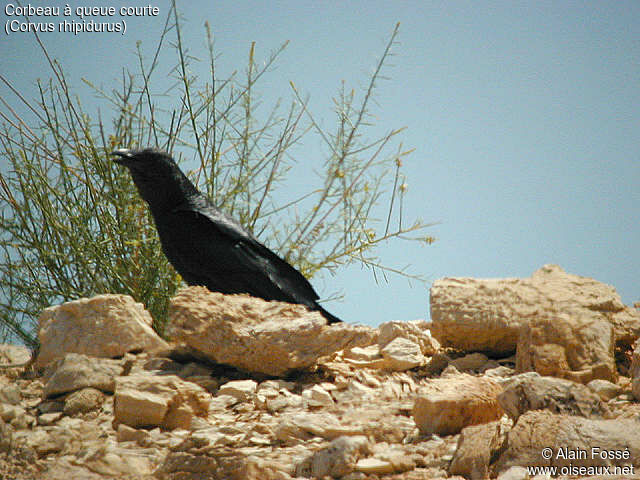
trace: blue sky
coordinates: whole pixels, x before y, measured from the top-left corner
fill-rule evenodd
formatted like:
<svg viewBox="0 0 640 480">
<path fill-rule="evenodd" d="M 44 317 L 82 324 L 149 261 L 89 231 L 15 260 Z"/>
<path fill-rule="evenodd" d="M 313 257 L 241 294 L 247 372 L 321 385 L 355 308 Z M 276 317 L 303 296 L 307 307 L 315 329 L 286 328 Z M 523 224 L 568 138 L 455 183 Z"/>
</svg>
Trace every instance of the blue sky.
<svg viewBox="0 0 640 480">
<path fill-rule="evenodd" d="M 427 231 L 438 239 L 431 247 L 394 241 L 377 251 L 385 263 L 396 266 L 411 265 L 410 271 L 432 280 L 446 276 L 525 277 L 546 263 L 557 263 L 568 271 L 614 285 L 627 305 L 640 298 L 640 2 L 549 2 L 287 1 L 254 2 L 239 0 L 177 2 L 184 17 L 183 34 L 192 54 L 206 58 L 204 20 L 211 22 L 222 73 L 244 68 L 250 43 L 255 40 L 257 59 L 265 59 L 287 39 L 291 42 L 259 89 L 264 105 L 272 105 L 278 98 L 291 99 L 290 81 L 311 98 L 310 107 L 325 126 L 332 126 L 332 99 L 343 80 L 360 94 L 396 23 L 400 22 L 399 41 L 372 108 L 376 123 L 375 133 L 403 126 L 402 144 L 416 150 L 404 161 L 409 187 L 405 203 L 405 217 L 440 223 Z M 150 57 L 165 22 L 169 1 L 127 3 L 160 7 L 160 16 L 128 20 L 127 34 L 40 34 L 51 55 L 59 59 L 69 73 L 69 80 L 83 93 L 82 77 L 109 88 L 117 82 L 124 66 L 135 70 L 137 40 Z M 428 318 L 428 286 L 391 275 L 388 282 L 376 283 L 369 271 L 354 266 L 312 280 L 321 297 L 341 292 L 345 299 L 325 305 L 347 321 L 376 325 L 386 320 Z M 0 71 L 26 94 L 33 96 L 35 79 L 49 76 L 46 64 L 31 34 L 13 33 L 0 39 Z M 297 176 L 320 165 L 326 151 L 311 141 L 298 159 Z M 89 95 L 83 101 L 87 111 L 97 109 L 100 101 Z M 107 0 L 99 5 L 121 5 Z M 68 2 L 74 8 L 84 2 Z M 9 19 L 3 10 L 3 25 Z"/>
</svg>

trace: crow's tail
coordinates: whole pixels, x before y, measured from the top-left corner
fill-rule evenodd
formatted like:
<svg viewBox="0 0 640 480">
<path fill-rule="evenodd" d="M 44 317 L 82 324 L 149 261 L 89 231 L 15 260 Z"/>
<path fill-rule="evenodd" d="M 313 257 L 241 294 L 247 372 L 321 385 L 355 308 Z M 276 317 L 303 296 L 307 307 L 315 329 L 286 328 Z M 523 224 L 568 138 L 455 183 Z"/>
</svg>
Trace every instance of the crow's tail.
<svg viewBox="0 0 640 480">
<path fill-rule="evenodd" d="M 343 321 L 326 310 L 320 305 L 316 303 L 317 309 L 327 320 L 329 325 L 330 324 L 336 323 L 340 323 Z"/>
</svg>

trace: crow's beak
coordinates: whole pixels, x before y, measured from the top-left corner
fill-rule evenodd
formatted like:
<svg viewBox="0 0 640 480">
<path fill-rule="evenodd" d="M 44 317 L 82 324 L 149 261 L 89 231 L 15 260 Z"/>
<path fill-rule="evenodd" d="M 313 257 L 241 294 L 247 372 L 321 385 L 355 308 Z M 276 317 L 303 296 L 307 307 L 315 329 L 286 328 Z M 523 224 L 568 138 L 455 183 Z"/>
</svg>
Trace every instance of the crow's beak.
<svg viewBox="0 0 640 480">
<path fill-rule="evenodd" d="M 112 152 L 111 153 L 110 155 L 116 156 L 121 158 L 114 158 L 113 161 L 119 164 L 125 164 L 126 160 L 131 159 L 133 156 L 133 151 L 128 149 L 122 148 L 124 149 L 119 149 Z"/>
</svg>

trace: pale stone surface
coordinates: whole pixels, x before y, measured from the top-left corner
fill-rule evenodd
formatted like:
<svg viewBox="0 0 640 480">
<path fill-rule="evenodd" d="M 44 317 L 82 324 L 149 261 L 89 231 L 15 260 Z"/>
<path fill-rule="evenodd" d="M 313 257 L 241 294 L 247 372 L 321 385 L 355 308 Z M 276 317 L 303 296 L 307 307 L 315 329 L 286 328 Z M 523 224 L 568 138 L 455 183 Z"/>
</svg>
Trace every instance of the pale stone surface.
<svg viewBox="0 0 640 480">
<path fill-rule="evenodd" d="M 123 423 L 134 428 L 159 426 L 166 429 L 189 428 L 194 416 L 206 417 L 208 413 L 210 395 L 201 387 L 193 383 L 184 381 L 173 375 L 146 375 L 141 373 L 117 378 L 114 399 L 114 420 L 116 424 Z"/>
<path fill-rule="evenodd" d="M 129 426 L 125 424 L 120 424 L 117 428 L 116 438 L 118 442 L 134 442 L 142 446 L 148 443 L 151 443 L 151 437 L 148 431 L 143 429 L 136 429 Z"/>
<path fill-rule="evenodd" d="M 485 424 L 469 426 L 464 428 L 460 435 L 458 445 L 450 467 L 449 472 L 453 474 L 463 475 L 466 478 L 473 480 L 483 480 L 489 476 L 489 469 L 492 460 L 495 456 L 503 447 L 506 441 L 506 430 L 499 420 Z"/>
<path fill-rule="evenodd" d="M 626 466 L 631 465 L 640 466 L 640 436 L 638 432 L 640 421 L 630 418 L 620 418 L 608 420 L 594 419 L 552 413 L 547 411 L 529 411 L 520 417 L 508 436 L 508 446 L 493 467 L 499 472 L 514 466 L 536 466 L 553 465 L 559 468 L 565 466 Z M 620 452 L 619 457 L 626 456 L 628 458 L 602 458 L 598 453 L 592 454 L 594 447 L 600 452 L 604 451 L 611 452 Z M 541 454 L 544 448 L 551 448 L 552 459 L 544 459 Z"/>
<path fill-rule="evenodd" d="M 543 317 L 534 318 L 522 326 L 519 336 L 516 357 L 516 369 L 520 372 L 535 371 L 542 375 L 560 377 L 583 383 L 599 378 L 615 382 L 617 378 L 617 369 L 615 365 L 614 351 L 615 345 L 613 327 L 602 312 L 585 309 L 576 309 L 568 307 L 565 311 Z"/>
<path fill-rule="evenodd" d="M 23 364 L 29 361 L 31 357 L 31 353 L 29 349 L 23 346 L 14 345 L 6 344 L 0 344 L 0 365 L 6 365 Z"/>
<path fill-rule="evenodd" d="M 467 426 L 484 423 L 499 419 L 504 414 L 497 401 L 498 394 L 502 392 L 502 387 L 491 379 L 475 377 L 465 374 L 432 380 L 420 390 L 413 406 L 412 415 L 416 424 L 422 433 L 427 434 L 435 433 L 439 435 L 446 435 L 455 434 Z"/>
<path fill-rule="evenodd" d="M 152 318 L 140 303 L 135 302 L 130 296 L 108 294 L 67 302 L 57 306 L 46 308 L 39 317 L 39 331 L 38 335 L 41 345 L 36 362 L 36 367 L 44 367 L 68 353 L 77 353 L 91 356 L 112 358 L 122 356 L 127 352 L 138 351 L 155 351 L 169 347 L 151 328 Z"/>
<path fill-rule="evenodd" d="M 171 301 L 170 312 L 170 335 L 173 340 L 185 343 L 214 362 L 223 363 L 245 370 L 279 376 L 291 370 L 311 367 L 322 357 L 346 348 L 369 345 L 377 341 L 377 332 L 369 327 L 352 325 L 345 323 L 328 326 L 322 315 L 301 305 L 266 301 L 246 295 L 225 295 L 215 292 L 209 292 L 205 287 L 190 287 L 180 291 Z"/>
<path fill-rule="evenodd" d="M 110 443 L 98 445 L 92 448 L 87 448 L 83 455 L 79 455 L 79 460 L 91 471 L 101 475 L 122 478 L 125 476 L 132 476 L 141 477 L 146 475 L 150 475 L 153 471 L 154 458 L 148 454 L 146 455 L 132 452 L 129 450 Z"/>
<path fill-rule="evenodd" d="M 364 436 L 355 436 L 347 437 L 343 436 L 337 438 L 330 443 L 327 447 L 320 450 L 304 460 L 296 466 L 296 475 L 306 477 L 321 478 L 326 476 L 339 477 L 346 475 L 354 471 L 357 463 L 360 458 L 367 455 L 371 450 L 371 446 L 369 440 Z"/>
<path fill-rule="evenodd" d="M 586 386 L 569 380 L 558 378 L 541 376 L 533 371 L 512 377 L 507 381 L 502 383 L 504 391 L 498 395 L 498 401 L 505 413 L 515 420 L 521 415 L 530 410 L 537 410 L 544 409 L 556 413 L 563 413 L 588 417 L 597 416 L 603 416 L 607 410 L 599 397 Z"/>
<path fill-rule="evenodd" d="M 334 404 L 331 394 L 318 384 L 313 386 L 302 391 L 302 397 L 306 402 L 309 407 L 315 407 L 330 406 Z"/>
<path fill-rule="evenodd" d="M 49 413 L 38 416 L 37 420 L 39 425 L 45 426 L 49 426 L 54 424 L 63 417 L 63 412 L 58 412 L 56 413 Z"/>
<path fill-rule="evenodd" d="M 632 357 L 632 361 L 630 370 L 630 374 L 632 379 L 632 392 L 636 400 L 640 400 L 640 340 L 637 340 L 634 346 Z"/>
<path fill-rule="evenodd" d="M 526 468 L 524 467 L 514 466 L 503 472 L 498 475 L 497 480 L 530 480 L 531 478 Z"/>
<path fill-rule="evenodd" d="M 0 403 L 5 403 L 13 405 L 17 405 L 21 402 L 22 398 L 19 386 L 14 384 L 9 384 L 0 386 Z"/>
<path fill-rule="evenodd" d="M 610 312 L 610 320 L 614 328 L 616 339 L 616 344 L 626 347 L 631 347 L 636 340 L 640 337 L 640 310 L 626 305 L 623 310 L 617 310 Z"/>
<path fill-rule="evenodd" d="M 426 356 L 430 356 L 436 353 L 440 348 L 440 344 L 431 334 L 429 327 L 430 323 L 420 320 L 406 322 L 396 321 L 391 321 L 383 323 L 378 327 L 379 332 L 378 343 L 381 349 L 398 337 L 407 339 L 419 346 L 422 354 Z"/>
<path fill-rule="evenodd" d="M 376 360 L 380 360 L 382 358 L 380 354 L 380 349 L 379 345 L 372 345 L 365 347 L 355 347 L 345 350 L 344 355 L 345 359 L 358 361 L 363 362 L 372 362 Z"/>
<path fill-rule="evenodd" d="M 54 373 L 44 386 L 44 396 L 51 397 L 88 387 L 92 387 L 113 394 L 115 386 L 115 377 L 122 372 L 122 364 L 116 360 L 92 358 L 85 355 L 74 353 L 68 353 L 53 366 Z"/>
<path fill-rule="evenodd" d="M 498 355 L 513 353 L 516 348 L 520 327 L 535 319 L 554 318 L 568 311 L 579 312 L 579 316 L 587 315 L 590 311 L 614 326 L 616 342 L 629 345 L 640 333 L 640 312 L 624 305 L 613 287 L 589 278 L 566 273 L 557 265 L 545 265 L 529 278 L 482 279 L 468 278 L 446 278 L 435 281 L 430 292 L 431 302 L 432 334 L 446 347 L 453 347 L 468 351 L 483 351 Z"/>
<path fill-rule="evenodd" d="M 623 388 L 617 384 L 615 384 L 606 380 L 598 379 L 594 379 L 587 384 L 587 387 L 599 397 L 602 401 L 606 402 L 614 398 L 622 392 Z"/>
<path fill-rule="evenodd" d="M 217 395 L 229 395 L 241 401 L 246 401 L 251 399 L 255 395 L 257 387 L 257 382 L 250 380 L 237 380 L 228 382 L 220 386 Z"/>
<path fill-rule="evenodd" d="M 365 458 L 358 461 L 355 465 L 354 470 L 367 474 L 374 475 L 386 475 L 394 472 L 394 465 L 390 461 L 373 458 Z"/>
<path fill-rule="evenodd" d="M 426 359 L 422 353 L 420 346 L 412 341 L 402 337 L 396 337 L 380 350 L 381 356 L 386 360 L 387 364 L 386 368 L 395 371 L 404 371 L 422 365 L 426 363 Z"/>
</svg>

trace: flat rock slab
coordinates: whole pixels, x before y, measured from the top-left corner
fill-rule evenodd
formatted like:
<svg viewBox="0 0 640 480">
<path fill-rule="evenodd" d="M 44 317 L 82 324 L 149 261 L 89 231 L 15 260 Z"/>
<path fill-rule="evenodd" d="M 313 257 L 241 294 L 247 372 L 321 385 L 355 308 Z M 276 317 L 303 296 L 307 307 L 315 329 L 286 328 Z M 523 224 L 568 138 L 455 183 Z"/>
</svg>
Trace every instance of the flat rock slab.
<svg viewBox="0 0 640 480">
<path fill-rule="evenodd" d="M 467 426 L 485 423 L 499 419 L 503 415 L 503 411 L 498 402 L 497 397 L 503 390 L 499 384 L 487 377 L 476 377 L 466 374 L 462 374 L 432 380 L 418 392 L 412 411 L 412 416 L 421 433 L 426 434 L 451 435 L 459 432 Z"/>
<path fill-rule="evenodd" d="M 504 391 L 498 395 L 498 401 L 505 412 L 515 421 L 524 413 L 531 410 L 546 410 L 556 413 L 561 413 L 587 417 L 602 417 L 607 411 L 605 404 L 601 401 L 599 396 L 586 386 L 569 380 L 558 378 L 541 376 L 533 371 L 512 377 L 507 381 L 502 383 Z"/>
<path fill-rule="evenodd" d="M 109 359 L 93 358 L 80 354 L 70 353 L 56 363 L 54 372 L 45 385 L 43 393 L 47 397 L 52 397 L 89 387 L 97 389 L 107 393 L 113 393 L 115 388 L 115 379 L 122 371 L 121 362 Z"/>
<path fill-rule="evenodd" d="M 39 339 L 41 346 L 36 362 L 36 367 L 42 368 L 69 353 L 77 353 L 97 357 L 116 358 L 129 352 L 152 351 L 167 349 L 169 345 L 158 336 L 152 328 L 152 318 L 141 303 L 137 303 L 130 296 L 109 294 L 67 302 L 57 306 L 46 308 L 39 317 Z"/>
<path fill-rule="evenodd" d="M 340 323 L 329 326 L 322 315 L 301 305 L 274 301 L 270 302 L 247 295 L 225 295 L 200 287 L 189 287 L 182 290 L 172 299 L 169 312 L 170 320 L 169 334 L 174 341 L 182 342 L 213 362 L 226 364 L 248 371 L 277 376 L 284 375 L 290 370 L 307 368 L 315 364 L 319 358 L 347 348 L 370 345 L 377 342 L 377 331 L 369 327 Z"/>
<path fill-rule="evenodd" d="M 640 334 L 640 311 L 624 305 L 615 289 L 610 286 L 589 278 L 566 273 L 557 265 L 545 265 L 529 278 L 480 279 L 460 277 L 435 280 L 430 292 L 431 317 L 433 322 L 432 333 L 444 347 L 452 347 L 467 351 L 481 351 L 495 355 L 507 355 L 515 352 L 521 326 L 535 319 L 553 318 L 567 311 L 594 312 L 613 326 L 617 344 L 630 345 Z"/>
</svg>

